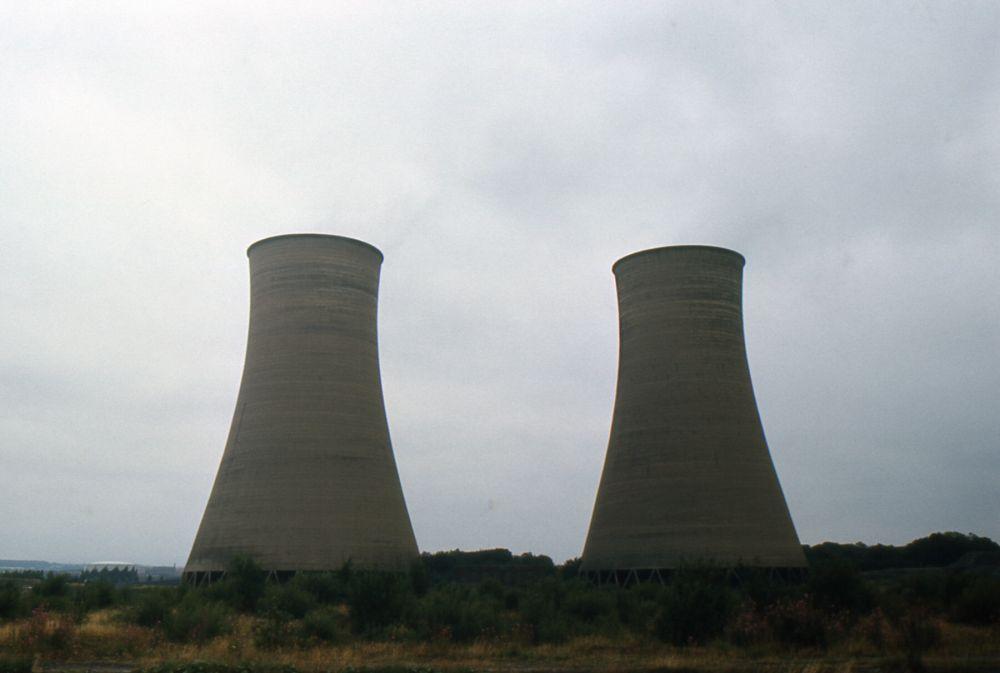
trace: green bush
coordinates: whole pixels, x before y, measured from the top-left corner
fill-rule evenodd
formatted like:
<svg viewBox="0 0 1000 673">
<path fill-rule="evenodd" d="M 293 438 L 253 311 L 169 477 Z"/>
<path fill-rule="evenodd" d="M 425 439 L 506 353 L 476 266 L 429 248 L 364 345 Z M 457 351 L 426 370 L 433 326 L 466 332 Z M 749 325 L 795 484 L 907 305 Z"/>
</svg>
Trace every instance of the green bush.
<svg viewBox="0 0 1000 673">
<path fill-rule="evenodd" d="M 268 615 L 268 617 L 255 623 L 253 629 L 253 641 L 256 647 L 263 649 L 275 649 L 289 646 L 295 643 L 297 639 L 297 634 L 293 623 L 284 614 L 275 612 Z"/>
<path fill-rule="evenodd" d="M 353 573 L 351 579 L 347 602 L 350 612 L 350 621 L 352 629 L 357 633 L 373 634 L 391 625 L 404 622 L 413 602 L 410 584 L 406 576 L 396 573 L 373 572 Z"/>
<path fill-rule="evenodd" d="M 593 624 L 599 620 L 615 614 L 616 608 L 616 602 L 615 597 L 610 591 L 597 588 L 590 584 L 579 581 L 573 583 L 572 587 L 565 597 L 564 604 L 566 613 L 575 619 L 587 624 Z"/>
<path fill-rule="evenodd" d="M 250 557 L 241 555 L 233 558 L 228 564 L 225 579 L 219 583 L 219 588 L 226 596 L 230 605 L 241 612 L 253 612 L 265 591 L 266 583 L 266 572 Z"/>
<path fill-rule="evenodd" d="M 703 643 L 722 634 L 737 605 L 736 597 L 722 573 L 713 569 L 694 568 L 678 570 L 661 598 L 660 609 L 654 627 L 656 635 L 663 641 L 679 645 L 694 643 Z"/>
<path fill-rule="evenodd" d="M 953 615 L 956 620 L 962 623 L 984 625 L 1000 621 L 1000 580 L 989 577 L 979 577 L 969 582 L 958 597 L 953 607 Z"/>
<path fill-rule="evenodd" d="M 843 611 L 853 614 L 869 613 L 874 604 L 874 596 L 872 590 L 855 566 L 847 562 L 836 561 L 817 565 L 811 572 L 807 585 L 807 591 L 816 607 L 832 612 Z"/>
<path fill-rule="evenodd" d="M 564 564 L 556 567 L 557 576 L 561 579 L 568 580 L 572 580 L 578 577 L 582 562 L 581 558 L 577 557 L 566 561 Z"/>
<path fill-rule="evenodd" d="M 114 585 L 106 581 L 89 582 L 79 587 L 74 591 L 74 601 L 76 609 L 83 614 L 91 611 L 114 606 L 118 601 L 118 594 Z"/>
<path fill-rule="evenodd" d="M 335 608 L 323 607 L 310 612 L 303 618 L 301 626 L 301 637 L 306 643 L 319 642 L 335 644 L 344 641 L 345 633 L 341 616 Z"/>
<path fill-rule="evenodd" d="M 304 572 L 296 574 L 289 584 L 302 590 L 312 596 L 315 602 L 322 605 L 331 605 L 340 603 L 345 601 L 348 595 L 350 581 L 349 577 L 350 571 L 342 571 L 336 572 Z"/>
<path fill-rule="evenodd" d="M 563 643 L 569 636 L 569 625 L 562 611 L 566 590 L 565 584 L 550 580 L 544 580 L 529 587 L 525 592 L 520 602 L 520 612 L 525 625 L 529 627 L 531 639 L 535 643 Z"/>
<path fill-rule="evenodd" d="M 230 612 L 226 605 L 219 602 L 207 600 L 197 593 L 189 591 L 176 607 L 167 613 L 163 622 L 163 629 L 167 638 L 176 642 L 205 642 L 229 631 L 231 620 Z"/>
<path fill-rule="evenodd" d="M 67 615 L 54 615 L 48 612 L 43 608 L 35 608 L 27 622 L 15 630 L 15 644 L 20 651 L 38 654 L 56 654 L 62 656 L 71 650 L 77 639 L 77 630 L 73 619 Z"/>
<path fill-rule="evenodd" d="M 27 613 L 27 606 L 22 596 L 22 590 L 15 582 L 8 580 L 0 582 L 0 620 L 5 619 L 14 619 L 23 616 Z"/>
<path fill-rule="evenodd" d="M 890 582 L 884 593 L 880 598 L 880 602 L 897 599 L 899 603 L 907 605 L 916 605 L 929 609 L 939 610 L 949 603 L 952 597 L 957 598 L 965 584 L 964 582 L 957 583 L 951 578 L 947 578 L 943 571 L 934 571 L 905 576 L 894 582 Z"/>
<path fill-rule="evenodd" d="M 799 647 L 824 648 L 828 641 L 828 616 L 804 598 L 781 600 L 768 608 L 765 614 L 766 621 L 774 637 L 779 643 L 790 646 Z"/>
<path fill-rule="evenodd" d="M 740 579 L 739 588 L 742 594 L 755 606 L 760 609 L 774 604 L 783 599 L 792 598 L 797 595 L 801 595 L 802 587 L 798 584 L 783 580 L 776 580 L 770 576 L 766 569 L 753 567 L 740 567 L 735 570 Z"/>
<path fill-rule="evenodd" d="M 68 596 L 69 592 L 69 579 L 67 575 L 63 574 L 56 574 L 49 572 L 41 582 L 33 587 L 32 591 L 33 595 L 46 598 L 59 598 Z"/>
<path fill-rule="evenodd" d="M 148 588 L 135 591 L 130 604 L 123 614 L 125 620 L 136 625 L 151 628 L 160 626 L 167 620 L 170 610 L 176 601 L 176 592 L 157 588 Z"/>
<path fill-rule="evenodd" d="M 736 612 L 727 626 L 726 633 L 729 642 L 741 647 L 749 647 L 759 645 L 768 641 L 771 637 L 771 630 L 767 621 L 753 603 L 749 602 Z"/>
<path fill-rule="evenodd" d="M 520 590 L 516 589 L 508 589 L 504 591 L 503 600 L 504 610 L 514 611 L 518 610 L 520 603 L 522 594 Z"/>
<path fill-rule="evenodd" d="M 427 594 L 431 587 L 431 578 L 429 570 L 423 560 L 418 558 L 411 565 L 409 571 L 410 584 L 414 595 L 418 597 L 422 597 Z"/>
<path fill-rule="evenodd" d="M 289 583 L 284 585 L 274 584 L 267 586 L 263 596 L 257 604 L 257 612 L 265 614 L 275 613 L 295 618 L 301 618 L 308 612 L 315 607 L 316 603 L 315 597 L 295 583 Z"/>
<path fill-rule="evenodd" d="M 506 595 L 506 591 L 502 583 L 495 578 L 488 578 L 481 581 L 477 589 L 479 595 L 495 600 L 499 602 L 503 602 Z"/>
<path fill-rule="evenodd" d="M 904 655 L 911 670 L 923 670 L 923 655 L 941 641 L 941 631 L 939 626 L 925 610 L 912 610 L 903 615 L 897 626 Z"/>
<path fill-rule="evenodd" d="M 499 602 L 496 598 L 455 585 L 445 585 L 430 592 L 420 603 L 420 615 L 424 631 L 429 637 L 447 638 L 459 642 L 468 642 L 484 636 L 496 635 L 501 629 L 501 620 Z"/>
<path fill-rule="evenodd" d="M 617 591 L 615 595 L 615 604 L 617 620 L 622 624 L 637 632 L 644 633 L 650 629 L 660 609 L 660 600 L 663 589 L 656 585 L 646 584 L 631 587 L 627 589 Z"/>
</svg>

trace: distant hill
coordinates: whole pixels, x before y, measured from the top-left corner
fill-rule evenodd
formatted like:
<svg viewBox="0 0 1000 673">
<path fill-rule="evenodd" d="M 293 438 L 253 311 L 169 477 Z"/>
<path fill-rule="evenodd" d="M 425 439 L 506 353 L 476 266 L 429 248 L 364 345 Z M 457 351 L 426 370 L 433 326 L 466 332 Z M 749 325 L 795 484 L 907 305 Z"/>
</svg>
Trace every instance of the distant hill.
<svg viewBox="0 0 1000 673">
<path fill-rule="evenodd" d="M 56 563 L 38 560 L 30 560 L 0 559 L 0 572 L 14 570 L 33 570 L 47 572 L 61 572 L 78 573 L 84 569 L 85 564 L 75 564 Z"/>
<path fill-rule="evenodd" d="M 78 575 L 89 569 L 94 571 L 95 566 L 102 566 L 108 564 L 78 563 L 59 563 L 37 560 L 9 559 L 0 559 L 0 574 L 7 572 L 28 571 L 46 573 L 51 572 Z M 136 571 L 140 581 L 165 581 L 170 582 L 180 579 L 182 569 L 175 566 L 148 566 L 140 564 L 124 563 L 113 565 L 132 568 Z"/>
</svg>

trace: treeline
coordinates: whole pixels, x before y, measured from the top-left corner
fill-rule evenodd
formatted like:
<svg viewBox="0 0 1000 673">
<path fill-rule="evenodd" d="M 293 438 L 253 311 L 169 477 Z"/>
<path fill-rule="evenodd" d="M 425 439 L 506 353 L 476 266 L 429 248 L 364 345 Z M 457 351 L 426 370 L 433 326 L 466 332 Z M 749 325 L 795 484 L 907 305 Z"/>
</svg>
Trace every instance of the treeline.
<svg viewBox="0 0 1000 673">
<path fill-rule="evenodd" d="M 50 572 L 29 588 L 22 582 L 0 576 L 0 622 L 27 616 L 34 611 L 53 612 L 67 615 L 79 620 L 92 611 L 120 604 L 128 600 L 129 596 L 127 588 L 119 588 L 107 581 L 101 581 L 85 583 L 73 582 L 69 575 Z"/>
<path fill-rule="evenodd" d="M 91 569 L 82 571 L 79 576 L 81 581 L 86 582 L 104 582 L 116 585 L 129 584 L 135 584 L 140 581 L 139 574 L 134 566 L 127 566 L 125 567 L 103 567 L 99 569 Z"/>
<path fill-rule="evenodd" d="M 234 559 L 223 579 L 207 586 L 145 587 L 99 581 L 72 584 L 66 576 L 49 575 L 28 590 L 11 580 L 0 580 L 0 621 L 15 621 L 0 646 L 25 655 L 47 649 L 55 653 L 81 652 L 84 635 L 77 627 L 93 610 L 110 610 L 137 648 L 148 642 L 202 643 L 229 633 L 238 622 L 249 622 L 254 646 L 260 649 L 298 648 L 372 640 L 415 642 L 500 642 L 515 647 L 595 637 L 624 642 L 661 642 L 681 646 L 716 643 L 738 648 L 822 650 L 846 643 L 874 653 L 897 649 L 915 658 L 941 641 L 943 624 L 961 624 L 988 633 L 1000 624 L 1000 577 L 948 568 L 950 555 L 939 556 L 939 569 L 871 579 L 850 559 L 833 555 L 818 559 L 802 582 L 775 579 L 765 572 L 747 568 L 735 573 L 705 565 L 680 568 L 664 584 L 648 583 L 628 587 L 598 586 L 578 575 L 576 561 L 558 566 L 546 557 L 493 550 L 469 553 L 454 551 L 425 555 L 406 573 L 363 572 L 347 564 L 337 572 L 300 574 L 283 583 L 268 581 L 266 572 L 248 558 Z M 103 656 L 99 650 L 88 650 L 76 656 Z M 965 537 L 978 546 L 986 538 Z"/>
<path fill-rule="evenodd" d="M 490 578 L 495 579 L 505 584 L 523 584 L 555 575 L 556 567 L 551 557 L 528 553 L 517 555 L 506 549 L 492 549 L 469 552 L 456 550 L 433 553 L 422 553 L 421 564 L 431 583 L 437 584 L 449 582 L 477 582 Z"/>
<path fill-rule="evenodd" d="M 123 567 L 103 567 L 99 569 L 84 569 L 77 574 L 64 571 L 14 570 L 0 572 L 0 580 L 42 581 L 49 577 L 57 576 L 69 578 L 77 578 L 82 582 L 105 582 L 117 585 L 138 583 L 140 579 L 137 569 L 133 566 Z"/>
<path fill-rule="evenodd" d="M 881 545 L 866 545 L 862 543 L 846 544 L 827 542 L 817 545 L 803 547 L 810 567 L 833 561 L 848 562 L 861 571 L 870 571 L 903 568 L 947 567 L 958 562 L 968 554 L 1000 552 L 1000 545 L 986 537 L 955 532 L 939 532 L 913 541 L 903 546 Z"/>
<path fill-rule="evenodd" d="M 956 563 L 969 555 L 1000 553 L 1000 545 L 987 537 L 955 532 L 938 532 L 901 546 L 876 544 L 870 546 L 860 542 L 851 544 L 829 542 L 803 547 L 809 565 L 815 567 L 837 562 L 849 564 L 861 572 L 914 568 L 944 568 Z M 572 577 L 578 573 L 580 559 L 573 559 L 558 567 L 548 556 L 529 554 L 515 555 L 505 548 L 470 552 L 456 550 L 422 554 L 422 563 L 432 583 L 455 582 L 459 583 L 476 582 L 492 577 L 506 584 L 522 584 L 553 576 Z"/>
</svg>

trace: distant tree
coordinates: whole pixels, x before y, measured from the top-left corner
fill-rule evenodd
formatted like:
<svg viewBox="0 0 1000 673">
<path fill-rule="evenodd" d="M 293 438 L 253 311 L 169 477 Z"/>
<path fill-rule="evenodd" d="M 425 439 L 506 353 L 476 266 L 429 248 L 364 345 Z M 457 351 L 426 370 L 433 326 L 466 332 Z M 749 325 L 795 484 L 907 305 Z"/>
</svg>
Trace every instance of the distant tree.
<svg viewBox="0 0 1000 673">
<path fill-rule="evenodd" d="M 867 571 L 911 567 L 942 567 L 952 564 L 969 552 L 991 552 L 1000 551 L 1000 545 L 986 537 L 955 532 L 939 532 L 915 540 L 904 546 L 880 545 L 869 546 L 860 542 L 849 544 L 827 542 L 811 546 L 805 546 L 804 551 L 811 566 L 833 561 L 849 562 L 862 571 Z"/>
<path fill-rule="evenodd" d="M 926 537 L 915 540 L 904 547 L 905 555 L 910 564 L 916 567 L 934 566 L 939 567 L 952 564 L 966 554 L 972 552 L 983 552 L 1000 551 L 1000 545 L 985 537 L 981 537 L 971 533 L 965 534 L 954 532 L 939 532 Z"/>
<path fill-rule="evenodd" d="M 508 550 L 501 548 L 468 552 L 456 550 L 431 554 L 424 553 L 421 558 L 433 583 L 458 582 L 477 583 L 488 577 L 493 577 L 507 584 L 521 584 L 554 575 L 555 565 L 550 557 L 528 553 L 515 556 Z"/>
<path fill-rule="evenodd" d="M 22 592 L 20 586 L 14 582 L 9 580 L 0 582 L 0 620 L 5 619 L 11 619 L 22 616 L 26 613 L 26 605 L 22 598 Z"/>
<path fill-rule="evenodd" d="M 65 574 L 58 574 L 49 572 L 43 580 L 33 588 L 33 593 L 38 596 L 50 598 L 63 597 L 67 596 L 69 592 L 69 577 Z"/>
<path fill-rule="evenodd" d="M 564 579 L 573 579 L 579 575 L 582 559 L 578 557 L 568 560 L 564 563 L 556 568 L 558 576 Z"/>
</svg>

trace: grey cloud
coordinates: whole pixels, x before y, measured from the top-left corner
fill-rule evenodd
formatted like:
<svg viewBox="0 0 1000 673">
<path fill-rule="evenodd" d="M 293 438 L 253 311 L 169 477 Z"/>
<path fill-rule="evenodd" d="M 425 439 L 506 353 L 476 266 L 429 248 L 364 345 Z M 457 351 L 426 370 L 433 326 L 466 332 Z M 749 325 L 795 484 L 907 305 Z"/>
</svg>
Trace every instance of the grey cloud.
<svg viewBox="0 0 1000 673">
<path fill-rule="evenodd" d="M 998 390 L 1000 154 L 999 11 L 995 5 L 772 3 L 574 3 L 493 7 L 443 3 L 408 8 L 304 3 L 291 8 L 114 4 L 25 6 L 11 10 L 0 41 L 0 211 L 0 306 L 6 322 L 0 337 L 0 501 L 4 555 L 80 560 L 119 556 L 142 561 L 183 562 L 221 455 L 241 372 L 247 317 L 246 245 L 267 235 L 312 229 L 367 239 L 385 252 L 380 303 L 380 346 L 391 433 L 418 541 L 423 549 L 502 545 L 566 558 L 580 553 L 608 437 L 614 390 L 617 326 L 611 263 L 634 250 L 672 243 L 709 243 L 735 248 L 748 256 L 745 294 L 749 355 L 764 426 L 802 540 L 900 541 L 946 527 L 998 537 Z"/>
</svg>

